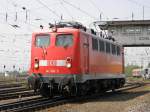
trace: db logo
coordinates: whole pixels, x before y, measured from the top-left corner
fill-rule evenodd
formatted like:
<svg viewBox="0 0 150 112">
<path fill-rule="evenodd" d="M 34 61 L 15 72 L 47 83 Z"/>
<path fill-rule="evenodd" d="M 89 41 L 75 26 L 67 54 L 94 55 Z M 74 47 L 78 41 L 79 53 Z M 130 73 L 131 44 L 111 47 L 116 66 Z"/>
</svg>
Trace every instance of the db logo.
<svg viewBox="0 0 150 112">
<path fill-rule="evenodd" d="M 49 62 L 48 60 L 48 65 L 51 66 L 56 66 L 56 60 L 50 60 Z"/>
</svg>

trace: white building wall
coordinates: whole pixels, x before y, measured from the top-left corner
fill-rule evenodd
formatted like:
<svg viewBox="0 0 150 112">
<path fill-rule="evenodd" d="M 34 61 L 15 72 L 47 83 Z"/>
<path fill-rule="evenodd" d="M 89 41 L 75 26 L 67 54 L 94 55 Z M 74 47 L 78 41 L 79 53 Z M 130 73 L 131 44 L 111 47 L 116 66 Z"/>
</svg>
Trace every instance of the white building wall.
<svg viewBox="0 0 150 112">
<path fill-rule="evenodd" d="M 108 34 L 113 36 L 117 42 L 118 42 L 124 45 L 150 45 L 150 26 L 118 26 L 114 27 L 109 27 L 108 30 Z"/>
</svg>

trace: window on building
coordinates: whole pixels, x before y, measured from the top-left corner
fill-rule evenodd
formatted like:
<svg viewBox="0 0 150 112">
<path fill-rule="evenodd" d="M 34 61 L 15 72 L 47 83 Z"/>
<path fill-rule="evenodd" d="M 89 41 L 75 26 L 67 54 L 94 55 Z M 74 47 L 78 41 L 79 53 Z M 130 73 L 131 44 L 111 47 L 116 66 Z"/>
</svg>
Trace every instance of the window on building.
<svg viewBox="0 0 150 112">
<path fill-rule="evenodd" d="M 103 40 L 99 40 L 99 51 L 105 51 L 105 44 Z"/>
<path fill-rule="evenodd" d="M 56 46 L 71 46 L 73 43 L 73 35 L 71 34 L 60 34 L 56 36 Z"/>
<path fill-rule="evenodd" d="M 141 33 L 141 29 L 139 28 L 135 28 L 135 34 L 140 34 Z"/>
<path fill-rule="evenodd" d="M 98 50 L 98 40 L 94 38 L 92 38 L 92 49 L 94 50 Z"/>
<path fill-rule="evenodd" d="M 150 27 L 148 27 L 147 30 L 147 34 L 150 34 Z"/>
<path fill-rule="evenodd" d="M 36 38 L 36 42 L 35 43 L 37 47 L 48 47 L 50 44 L 50 35 L 37 35 Z"/>
<path fill-rule="evenodd" d="M 134 27 L 133 28 L 131 27 L 132 28 L 128 27 L 130 28 L 125 28 L 123 32 L 123 33 L 128 34 L 140 34 L 141 32 L 141 28 L 137 27 L 138 28 Z"/>
</svg>

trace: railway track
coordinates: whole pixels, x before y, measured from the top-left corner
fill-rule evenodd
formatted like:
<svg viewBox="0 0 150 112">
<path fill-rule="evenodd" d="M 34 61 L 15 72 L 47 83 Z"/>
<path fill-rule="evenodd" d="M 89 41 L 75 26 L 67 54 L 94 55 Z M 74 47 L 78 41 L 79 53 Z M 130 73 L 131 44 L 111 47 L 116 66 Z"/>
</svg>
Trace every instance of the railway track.
<svg viewBox="0 0 150 112">
<path fill-rule="evenodd" d="M 0 89 L 0 95 L 9 93 L 18 92 L 30 90 L 25 87 L 15 87 L 13 88 L 6 88 Z"/>
<path fill-rule="evenodd" d="M 29 112 L 34 109 L 41 108 L 43 107 L 56 105 L 62 103 L 67 102 L 67 100 L 63 97 L 56 97 L 52 99 L 45 98 L 39 97 L 41 98 L 37 98 L 28 100 L 20 101 L 13 103 L 8 104 L 0 105 L 0 111 L 15 112 L 21 112 L 25 111 L 25 112 L 29 111 Z"/>
<path fill-rule="evenodd" d="M 25 84 L 25 82 L 18 82 L 20 83 L 16 82 L 14 83 L 1 83 L 0 85 L 0 89 L 5 88 L 6 88 L 19 87 Z"/>
<path fill-rule="evenodd" d="M 23 86 L 20 84 L 2 84 L 1 86 L 0 84 L 0 89 L 5 88 L 10 88 Z"/>
<path fill-rule="evenodd" d="M 1 79 L 0 84 L 9 83 L 21 83 L 25 81 L 27 79 L 19 80 L 15 79 L 13 80 L 2 80 Z"/>
<path fill-rule="evenodd" d="M 139 87 L 144 86 L 144 83 L 141 83 L 137 82 L 135 83 L 128 83 L 122 88 L 116 90 L 116 92 L 120 92 L 125 91 L 132 89 L 138 88 Z"/>
<path fill-rule="evenodd" d="M 15 82 L 9 83 L 11 82 L 5 82 L 5 80 L 3 84 L 2 82 L 0 85 L 0 100 L 12 99 L 22 97 L 26 97 L 35 95 L 33 91 L 30 90 L 23 86 L 25 83 L 26 82 Z"/>
<path fill-rule="evenodd" d="M 0 100 L 12 99 L 17 98 L 27 97 L 37 95 L 39 94 L 35 94 L 33 90 L 28 90 L 30 91 L 26 91 L 16 92 L 4 94 L 0 94 Z"/>
<path fill-rule="evenodd" d="M 33 112 L 34 108 L 36 111 L 36 109 L 40 109 L 48 107 L 62 104 L 72 102 L 80 102 L 86 100 L 91 100 L 103 97 L 104 96 L 112 96 L 114 94 L 118 93 L 132 89 L 133 89 L 143 86 L 143 84 L 139 83 L 135 83 L 133 84 L 128 84 L 124 87 L 120 89 L 118 89 L 114 92 L 109 91 L 105 93 L 101 94 L 86 96 L 82 97 L 78 97 L 71 99 L 66 99 L 63 97 L 56 97 L 52 99 L 45 98 L 41 98 L 43 97 L 33 99 L 20 101 L 12 103 L 4 104 L 5 105 L 0 105 L 0 111 L 15 112 L 21 112 L 23 111 L 28 112 L 26 111 L 30 112 L 32 110 Z"/>
</svg>

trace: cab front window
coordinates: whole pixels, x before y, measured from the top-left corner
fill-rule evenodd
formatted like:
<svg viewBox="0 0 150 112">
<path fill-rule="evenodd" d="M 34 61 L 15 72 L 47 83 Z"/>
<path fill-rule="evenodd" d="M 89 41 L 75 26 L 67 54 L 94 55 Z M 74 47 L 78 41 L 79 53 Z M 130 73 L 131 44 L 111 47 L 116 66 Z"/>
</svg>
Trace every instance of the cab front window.
<svg viewBox="0 0 150 112">
<path fill-rule="evenodd" d="M 36 42 L 35 43 L 36 47 L 48 47 L 50 44 L 50 35 L 37 35 L 36 38 Z"/>
<path fill-rule="evenodd" d="M 62 47 L 68 46 L 72 46 L 73 42 L 73 35 L 71 34 L 59 34 L 61 35 L 57 35 L 56 38 L 56 46 L 64 46 Z"/>
</svg>

